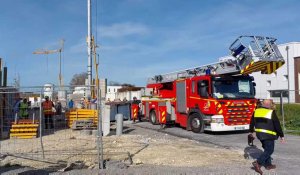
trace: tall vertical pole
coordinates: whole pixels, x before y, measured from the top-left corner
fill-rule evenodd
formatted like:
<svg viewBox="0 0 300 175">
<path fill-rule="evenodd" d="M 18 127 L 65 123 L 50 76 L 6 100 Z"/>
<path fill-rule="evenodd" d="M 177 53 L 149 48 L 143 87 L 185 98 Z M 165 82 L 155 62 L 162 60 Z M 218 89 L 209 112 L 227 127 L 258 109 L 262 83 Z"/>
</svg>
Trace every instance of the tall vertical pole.
<svg viewBox="0 0 300 175">
<path fill-rule="evenodd" d="M 0 58 L 0 88 L 2 85 L 2 58 Z"/>
<path fill-rule="evenodd" d="M 59 55 L 60 53 L 59 58 L 59 86 L 61 89 L 62 84 L 62 80 L 61 69 L 61 54 L 62 50 L 60 48 Z"/>
<path fill-rule="evenodd" d="M 103 136 L 102 121 L 103 116 L 102 113 L 104 108 L 103 107 L 102 101 L 101 90 L 99 87 L 97 90 L 97 103 L 98 119 L 98 123 L 97 130 L 98 128 L 97 136 L 97 140 L 98 164 L 100 169 L 104 169 L 103 158 L 103 143 L 102 134 Z"/>
<path fill-rule="evenodd" d="M 87 84 L 89 89 L 90 89 L 90 85 L 92 85 L 92 55 L 91 38 L 91 32 L 92 34 L 91 29 L 92 29 L 91 24 L 91 0 L 87 0 L 88 14 L 88 34 L 87 38 L 88 50 L 88 73 L 87 71 L 88 75 L 88 84 Z"/>
<path fill-rule="evenodd" d="M 290 102 L 290 83 L 289 79 L 290 81 L 289 70 L 289 46 L 286 46 L 287 61 L 287 75 L 288 89 L 288 105 Z"/>
<path fill-rule="evenodd" d="M 42 89 L 40 92 L 40 102 L 39 106 L 40 110 L 39 123 L 39 133 L 41 148 L 42 154 L 42 158 L 45 159 L 44 149 L 43 142 L 43 124 L 44 122 L 42 117 L 43 113 L 42 106 Z"/>
<path fill-rule="evenodd" d="M 281 113 L 282 118 L 283 130 L 285 131 L 286 130 L 285 125 L 285 117 L 284 113 L 283 98 L 283 92 L 285 91 L 281 91 L 280 98 Z"/>
<path fill-rule="evenodd" d="M 7 67 L 4 67 L 3 72 L 3 87 L 6 87 L 7 85 Z"/>
</svg>

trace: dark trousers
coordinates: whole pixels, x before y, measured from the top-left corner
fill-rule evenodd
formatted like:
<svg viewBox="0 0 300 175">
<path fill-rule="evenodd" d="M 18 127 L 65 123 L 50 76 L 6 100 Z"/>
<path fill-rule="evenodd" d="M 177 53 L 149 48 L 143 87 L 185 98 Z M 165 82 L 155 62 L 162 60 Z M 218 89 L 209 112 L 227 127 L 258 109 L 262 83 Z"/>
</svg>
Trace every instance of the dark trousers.
<svg viewBox="0 0 300 175">
<path fill-rule="evenodd" d="M 261 165 L 267 166 L 271 165 L 271 160 L 272 160 L 271 156 L 274 151 L 274 147 L 275 141 L 273 140 L 261 140 L 262 146 L 264 150 L 264 151 L 257 160 L 257 162 Z"/>
<path fill-rule="evenodd" d="M 46 114 L 44 115 L 45 117 L 45 121 L 44 119 L 45 123 L 45 129 L 53 129 L 54 127 L 53 120 L 53 116 L 50 114 Z"/>
</svg>

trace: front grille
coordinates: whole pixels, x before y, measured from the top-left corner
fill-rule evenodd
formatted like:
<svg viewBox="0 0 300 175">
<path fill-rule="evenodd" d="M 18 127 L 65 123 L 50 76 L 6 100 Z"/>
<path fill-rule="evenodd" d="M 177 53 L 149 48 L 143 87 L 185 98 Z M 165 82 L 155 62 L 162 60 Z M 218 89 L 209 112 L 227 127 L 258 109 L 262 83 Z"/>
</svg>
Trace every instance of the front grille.
<svg viewBox="0 0 300 175">
<path fill-rule="evenodd" d="M 230 125 L 242 125 L 249 124 L 250 122 L 250 116 L 252 115 L 252 111 L 250 106 L 246 105 L 242 105 L 238 106 L 227 106 L 227 108 L 224 112 L 223 114 L 225 118 L 225 124 Z"/>
</svg>

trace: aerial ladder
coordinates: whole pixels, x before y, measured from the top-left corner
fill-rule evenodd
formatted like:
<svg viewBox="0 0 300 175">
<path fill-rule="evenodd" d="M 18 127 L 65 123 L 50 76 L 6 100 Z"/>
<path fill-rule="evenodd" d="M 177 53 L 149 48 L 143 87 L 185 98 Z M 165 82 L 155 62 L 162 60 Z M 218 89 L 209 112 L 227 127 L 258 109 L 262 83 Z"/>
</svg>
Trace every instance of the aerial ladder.
<svg viewBox="0 0 300 175">
<path fill-rule="evenodd" d="M 277 40 L 271 37 L 255 36 L 240 36 L 233 42 L 229 48 L 230 52 L 230 56 L 224 58 L 218 62 L 201 66 L 196 67 L 174 72 L 169 73 L 165 74 L 157 75 L 148 79 L 148 84 L 163 83 L 171 82 L 178 79 L 209 74 L 222 75 L 228 74 L 232 75 L 243 74 L 250 74 L 254 72 L 259 72 L 259 71 L 263 74 L 270 74 L 276 71 L 280 67 L 284 64 L 284 60 L 275 42 Z"/>
<path fill-rule="evenodd" d="M 61 47 L 59 49 L 51 50 L 38 50 L 33 52 L 33 54 L 46 54 L 46 55 L 50 54 L 59 53 L 59 87 L 61 88 L 63 85 L 63 80 L 61 70 L 61 66 L 62 52 L 64 48 L 64 41 L 63 39 L 59 42 L 61 43 Z"/>
</svg>

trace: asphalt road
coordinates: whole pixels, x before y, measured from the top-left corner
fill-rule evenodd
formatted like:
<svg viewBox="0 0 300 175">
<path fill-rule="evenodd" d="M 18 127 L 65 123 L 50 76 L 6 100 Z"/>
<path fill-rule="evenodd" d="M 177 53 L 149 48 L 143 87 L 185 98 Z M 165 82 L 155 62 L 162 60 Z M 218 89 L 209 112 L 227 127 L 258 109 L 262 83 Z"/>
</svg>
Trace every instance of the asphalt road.
<svg viewBox="0 0 300 175">
<path fill-rule="evenodd" d="M 248 132 L 233 132 L 211 133 L 204 133 L 200 134 L 191 132 L 179 127 L 172 126 L 166 128 L 162 130 L 159 125 L 153 125 L 148 122 L 143 122 L 139 123 L 135 123 L 135 127 L 139 127 L 146 128 L 173 135 L 186 138 L 197 141 L 201 143 L 212 145 L 219 147 L 223 147 L 240 151 L 244 154 L 245 158 L 255 159 L 259 156 L 263 149 L 262 149 L 260 141 L 257 139 L 254 140 L 254 147 L 248 146 L 247 138 Z M 283 144 L 276 140 L 275 151 L 272 156 L 273 160 L 273 163 L 277 165 L 277 167 L 275 171 L 262 170 L 267 173 L 277 174 L 281 174 L 296 175 L 300 174 L 300 136 L 295 136 L 286 134 L 285 137 L 287 142 Z"/>
</svg>

